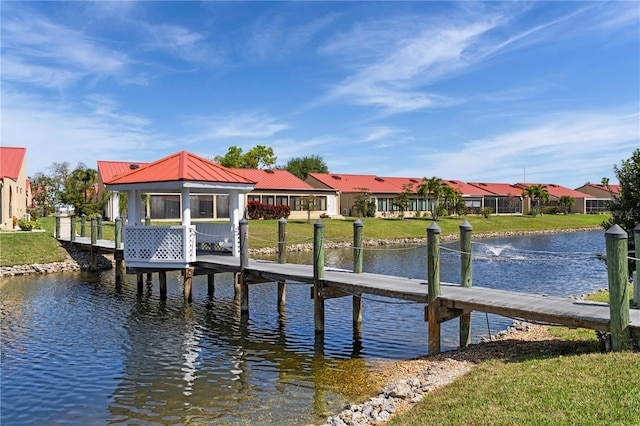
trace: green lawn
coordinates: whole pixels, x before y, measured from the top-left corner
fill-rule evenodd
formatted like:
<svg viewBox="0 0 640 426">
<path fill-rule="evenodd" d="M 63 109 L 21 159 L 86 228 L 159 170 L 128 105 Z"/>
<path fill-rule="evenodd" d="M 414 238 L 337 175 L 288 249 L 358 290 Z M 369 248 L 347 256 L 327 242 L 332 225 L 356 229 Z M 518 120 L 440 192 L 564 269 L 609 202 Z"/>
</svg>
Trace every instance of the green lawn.
<svg viewBox="0 0 640 426">
<path fill-rule="evenodd" d="M 640 424 L 640 352 L 599 353 L 600 345 L 594 331 L 581 329 L 573 330 L 563 327 L 551 327 L 551 333 L 564 341 L 574 342 L 574 350 L 570 353 L 549 354 L 535 353 L 517 359 L 485 361 L 476 366 L 471 372 L 447 387 L 436 390 L 410 410 L 393 418 L 388 426 L 433 425 L 590 425 L 597 426 L 605 424 L 628 425 Z M 608 302 L 608 292 L 604 291 L 588 296 L 588 300 Z"/>
</svg>

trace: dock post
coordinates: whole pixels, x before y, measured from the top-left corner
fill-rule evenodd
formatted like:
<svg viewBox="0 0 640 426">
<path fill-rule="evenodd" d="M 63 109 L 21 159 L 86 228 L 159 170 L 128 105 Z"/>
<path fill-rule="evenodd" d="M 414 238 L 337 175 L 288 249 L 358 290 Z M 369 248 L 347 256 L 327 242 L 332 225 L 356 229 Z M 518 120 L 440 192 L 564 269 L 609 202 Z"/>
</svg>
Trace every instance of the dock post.
<svg viewBox="0 0 640 426">
<path fill-rule="evenodd" d="M 137 278 L 137 291 L 138 295 L 142 295 L 144 286 L 144 275 L 141 271 L 136 274 Z"/>
<path fill-rule="evenodd" d="M 324 237 L 325 225 L 320 219 L 314 224 L 313 261 L 313 277 L 314 311 L 314 325 L 316 338 L 324 336 L 324 299 L 322 293 L 324 274 Z"/>
<path fill-rule="evenodd" d="M 613 351 L 619 351 L 630 348 L 630 333 L 629 326 L 630 312 L 628 288 L 628 254 L 627 241 L 628 235 L 619 225 L 614 225 L 605 232 L 608 277 L 610 316 L 611 346 Z"/>
<path fill-rule="evenodd" d="M 189 267 L 184 269 L 183 272 L 184 294 L 185 300 L 188 304 L 192 302 L 192 279 L 194 275 L 194 268 Z"/>
<path fill-rule="evenodd" d="M 634 229 L 634 239 L 635 251 L 634 255 L 635 259 L 635 264 L 634 287 L 633 300 L 636 305 L 640 305 L 640 223 Z"/>
<path fill-rule="evenodd" d="M 97 217 L 97 239 L 102 239 L 103 220 L 103 219 L 102 215 L 98 214 Z"/>
<path fill-rule="evenodd" d="M 248 283 L 244 271 L 249 262 L 248 249 L 248 222 L 244 217 L 239 223 L 240 260 L 240 267 L 241 271 L 238 277 L 241 300 L 241 311 L 248 312 L 249 308 L 249 292 Z"/>
<path fill-rule="evenodd" d="M 472 225 L 466 220 L 459 226 L 460 230 L 461 272 L 461 287 L 472 287 Z M 460 347 L 468 346 L 471 342 L 471 312 L 460 316 L 459 324 L 460 334 Z"/>
<path fill-rule="evenodd" d="M 440 235 L 441 229 L 435 221 L 427 228 L 427 255 L 428 277 L 428 293 L 427 298 L 428 304 L 427 309 L 428 331 L 428 351 L 429 355 L 434 355 L 440 353 L 441 349 L 440 343 L 440 324 L 438 320 L 438 314 L 440 290 L 440 261 L 439 257 L 440 251 Z"/>
<path fill-rule="evenodd" d="M 69 216 L 70 222 L 70 240 L 71 242 L 75 242 L 76 232 L 76 225 L 75 216 L 74 214 L 70 214 Z"/>
<path fill-rule="evenodd" d="M 285 218 L 280 218 L 278 222 L 278 263 L 282 264 L 286 263 L 287 259 L 287 247 L 286 236 L 287 222 Z M 282 313 L 284 309 L 286 300 L 286 281 L 280 281 L 277 283 L 278 287 L 278 312 Z"/>
<path fill-rule="evenodd" d="M 83 213 L 81 216 L 80 237 L 84 237 L 86 236 L 86 214 Z"/>
<path fill-rule="evenodd" d="M 363 267 L 363 229 L 364 225 L 359 217 L 353 224 L 354 231 L 353 252 L 353 273 L 362 273 Z M 362 299 L 360 294 L 352 296 L 352 313 L 354 337 L 361 340 L 362 334 Z"/>
<path fill-rule="evenodd" d="M 61 218 L 60 214 L 56 214 L 55 219 L 55 237 L 58 239 L 62 238 L 61 237 Z"/>
<path fill-rule="evenodd" d="M 123 282 L 124 272 L 124 254 L 121 248 L 122 242 L 122 220 L 119 216 L 115 220 L 115 245 L 114 243 L 115 250 L 114 254 L 115 264 L 115 275 L 116 287 L 119 291 L 119 285 Z M 82 227 L 84 227 L 85 216 L 83 213 L 82 222 Z"/>
<path fill-rule="evenodd" d="M 159 291 L 160 299 L 166 299 L 167 297 L 167 282 L 166 271 L 161 269 L 158 273 L 159 283 Z"/>
<path fill-rule="evenodd" d="M 207 276 L 207 282 L 208 296 L 209 300 L 213 299 L 214 294 L 215 290 L 215 274 L 213 273 L 208 273 Z"/>
<path fill-rule="evenodd" d="M 97 242 L 97 234 L 98 230 L 97 223 L 97 217 L 93 216 L 91 219 L 91 233 L 90 237 L 91 241 L 90 254 L 90 267 L 91 271 L 97 271 L 97 258 L 95 246 Z"/>
</svg>

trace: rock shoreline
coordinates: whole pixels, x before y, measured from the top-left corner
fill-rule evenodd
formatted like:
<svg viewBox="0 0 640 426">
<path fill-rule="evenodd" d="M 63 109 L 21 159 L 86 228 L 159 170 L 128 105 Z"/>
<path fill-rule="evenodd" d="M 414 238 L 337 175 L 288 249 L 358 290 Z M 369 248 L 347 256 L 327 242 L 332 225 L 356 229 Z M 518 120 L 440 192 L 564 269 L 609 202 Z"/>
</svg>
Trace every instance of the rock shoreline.
<svg viewBox="0 0 640 426">
<path fill-rule="evenodd" d="M 0 268 L 0 277 L 12 276 L 37 275 L 66 272 L 90 271 L 91 262 L 90 253 L 86 251 L 69 249 L 67 246 L 68 255 L 67 259 L 63 261 L 43 264 L 32 264 L 18 265 Z M 98 255 L 97 262 L 98 270 L 107 270 L 113 268 L 114 264 L 113 260 L 103 255 Z"/>
</svg>

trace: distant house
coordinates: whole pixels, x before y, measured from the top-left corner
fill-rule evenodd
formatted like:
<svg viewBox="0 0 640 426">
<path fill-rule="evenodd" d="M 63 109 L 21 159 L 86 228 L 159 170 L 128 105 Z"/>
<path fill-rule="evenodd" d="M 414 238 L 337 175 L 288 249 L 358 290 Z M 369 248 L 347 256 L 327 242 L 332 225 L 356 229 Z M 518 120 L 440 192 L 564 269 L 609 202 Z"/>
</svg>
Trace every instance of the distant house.
<svg viewBox="0 0 640 426">
<path fill-rule="evenodd" d="M 392 217 L 399 214 L 399 210 L 394 201 L 398 194 L 403 191 L 403 185 L 410 184 L 414 186 L 413 191 L 415 192 L 420 181 L 414 178 L 382 177 L 371 175 L 341 174 L 309 173 L 305 181 L 315 188 L 330 189 L 337 191 L 338 197 L 337 209 L 345 216 L 359 215 L 356 206 L 356 198 L 364 192 L 370 193 L 370 201 L 374 201 L 376 208 L 376 217 Z M 426 200 L 421 200 L 416 195 L 408 212 L 426 211 Z"/>
<path fill-rule="evenodd" d="M 250 201 L 256 201 L 270 205 L 281 204 L 290 206 L 291 210 L 290 218 L 306 218 L 308 213 L 302 209 L 301 197 L 312 195 L 316 196 L 317 209 L 312 212 L 312 217 L 318 217 L 324 213 L 334 217 L 337 213 L 336 207 L 336 191 L 314 188 L 286 170 L 250 169 L 229 168 L 228 171 L 255 183 L 255 188 L 247 194 L 245 202 Z M 225 194 L 207 194 L 199 193 L 190 195 L 190 211 L 192 220 L 221 219 L 229 219 L 229 196 Z M 181 220 L 181 200 L 178 194 L 155 192 L 148 194 L 148 201 L 146 207 L 146 215 L 155 220 Z M 145 166 L 149 163 L 135 162 L 98 161 L 98 197 L 102 197 L 106 190 L 105 183 L 111 182 L 119 176 L 141 167 Z M 104 215 L 112 220 L 121 215 L 120 208 L 120 193 L 110 193 Z"/>
<path fill-rule="evenodd" d="M 290 207 L 291 211 L 290 218 L 295 219 L 307 218 L 307 212 L 303 207 L 303 197 L 314 196 L 316 205 L 315 210 L 311 211 L 311 218 L 317 218 L 324 214 L 333 217 L 339 215 L 337 207 L 337 192 L 331 189 L 315 188 L 286 170 L 276 169 L 253 169 L 231 168 L 232 171 L 252 181 L 256 182 L 254 190 L 247 194 L 247 201 L 256 201 L 268 205 L 285 205 Z"/>
<path fill-rule="evenodd" d="M 468 185 L 485 192 L 482 199 L 482 207 L 492 207 L 494 214 L 521 214 L 523 210 L 522 189 L 513 185 L 506 183 L 469 182 Z M 476 203 L 473 209 L 478 208 Z"/>
<path fill-rule="evenodd" d="M 14 229 L 13 218 L 21 219 L 24 218 L 27 212 L 27 207 L 31 202 L 30 186 L 26 176 L 26 148 L 10 147 L 0 147 L 0 229 L 7 230 Z"/>
<path fill-rule="evenodd" d="M 549 201 L 541 204 L 540 207 L 555 207 L 559 206 L 558 201 L 562 196 L 569 196 L 575 198 L 575 205 L 569 208 L 569 212 L 574 213 L 586 213 L 587 199 L 592 197 L 584 193 L 565 187 L 555 184 L 516 183 L 515 186 L 522 189 L 521 191 L 530 186 L 537 185 L 541 185 L 546 188 L 549 195 Z M 528 214 L 531 210 L 531 201 L 529 198 L 525 198 L 523 205 L 523 213 Z"/>
<path fill-rule="evenodd" d="M 601 184 L 594 184 L 588 183 L 575 189 L 577 191 L 588 195 L 592 197 L 586 199 L 586 213 L 608 211 L 607 202 L 610 201 L 620 193 L 620 185 L 609 185 L 608 187 Z"/>
</svg>

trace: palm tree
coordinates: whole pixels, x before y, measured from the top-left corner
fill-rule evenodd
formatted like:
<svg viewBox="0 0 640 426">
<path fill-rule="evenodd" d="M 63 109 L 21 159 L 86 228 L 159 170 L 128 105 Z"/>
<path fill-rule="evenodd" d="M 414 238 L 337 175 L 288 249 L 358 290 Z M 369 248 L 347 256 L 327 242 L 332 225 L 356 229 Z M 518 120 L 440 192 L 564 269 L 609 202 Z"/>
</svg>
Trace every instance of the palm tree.
<svg viewBox="0 0 640 426">
<path fill-rule="evenodd" d="M 565 216 L 568 212 L 569 208 L 575 204 L 575 198 L 571 196 L 567 195 L 563 195 L 565 196 L 561 196 L 558 200 L 558 204 L 563 207 Z"/>
<path fill-rule="evenodd" d="M 523 198 L 528 197 L 531 199 L 532 209 L 532 216 L 536 217 L 538 213 L 539 207 L 540 202 L 545 202 L 549 201 L 549 194 L 545 186 L 540 184 L 529 186 L 523 189 Z"/>
<path fill-rule="evenodd" d="M 444 185 L 441 179 L 435 176 L 431 178 L 422 177 L 423 183 L 419 184 L 417 190 L 418 194 L 429 201 L 434 200 L 433 206 L 430 202 L 428 206 L 432 206 L 431 213 L 433 220 L 438 220 L 438 204 L 442 194 Z"/>
</svg>

